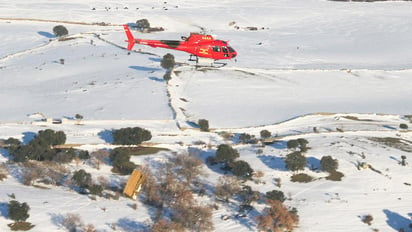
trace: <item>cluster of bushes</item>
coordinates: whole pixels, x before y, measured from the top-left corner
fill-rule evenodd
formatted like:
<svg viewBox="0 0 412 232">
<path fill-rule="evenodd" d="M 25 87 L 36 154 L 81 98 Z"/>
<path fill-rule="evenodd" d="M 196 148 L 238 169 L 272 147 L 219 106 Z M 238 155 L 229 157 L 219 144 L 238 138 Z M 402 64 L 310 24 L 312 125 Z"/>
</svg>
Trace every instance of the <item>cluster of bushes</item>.
<svg viewBox="0 0 412 232">
<path fill-rule="evenodd" d="M 142 142 L 150 140 L 152 137 L 151 132 L 145 129 L 138 127 L 129 127 L 127 128 L 123 128 L 116 130 L 115 129 L 112 133 L 113 137 L 113 144 L 124 145 L 137 145 L 142 143 Z"/>
<path fill-rule="evenodd" d="M 100 196 L 102 193 L 103 189 L 102 185 L 93 183 L 91 174 L 82 169 L 79 170 L 74 172 L 72 177 L 71 179 L 74 185 L 78 187 L 80 192 L 84 192 L 87 189 L 91 195 L 98 195 Z"/>
<path fill-rule="evenodd" d="M 251 179 L 252 175 L 254 171 L 246 161 L 240 160 L 234 160 L 239 157 L 239 155 L 238 151 L 227 144 L 222 144 L 218 146 L 215 157 L 209 158 L 208 162 L 212 163 L 221 162 L 219 163 L 224 163 L 225 167 L 223 168 L 226 170 L 230 170 L 235 176 L 246 179 Z"/>
<path fill-rule="evenodd" d="M 21 144 L 18 140 L 12 138 L 5 141 L 9 146 L 9 152 L 13 157 L 15 162 L 21 162 L 29 160 L 45 161 L 46 160 L 50 161 L 54 159 L 57 159 L 62 162 L 67 162 L 71 161 L 74 156 L 73 150 L 55 149 L 54 146 L 64 144 L 66 140 L 66 136 L 63 131 L 54 131 L 50 129 L 39 131 L 37 135 L 26 145 Z"/>
<path fill-rule="evenodd" d="M 8 217 L 15 222 L 13 223 L 8 224 L 8 225 L 12 231 L 21 230 L 29 230 L 35 226 L 30 223 L 25 221 L 30 217 L 29 212 L 30 208 L 28 204 L 26 202 L 22 203 L 13 199 L 13 200 L 9 201 L 8 205 Z"/>
<path fill-rule="evenodd" d="M 290 149 L 295 149 L 299 148 L 301 152 L 306 152 L 308 148 L 307 145 L 309 143 L 306 139 L 300 138 L 299 139 L 293 140 L 289 140 L 287 143 L 287 148 Z"/>
<path fill-rule="evenodd" d="M 129 160 L 133 154 L 133 150 L 126 148 L 115 148 L 110 154 L 110 159 L 112 163 L 113 167 L 112 171 L 116 173 L 118 173 L 122 175 L 127 175 L 131 173 L 138 166 Z"/>
</svg>

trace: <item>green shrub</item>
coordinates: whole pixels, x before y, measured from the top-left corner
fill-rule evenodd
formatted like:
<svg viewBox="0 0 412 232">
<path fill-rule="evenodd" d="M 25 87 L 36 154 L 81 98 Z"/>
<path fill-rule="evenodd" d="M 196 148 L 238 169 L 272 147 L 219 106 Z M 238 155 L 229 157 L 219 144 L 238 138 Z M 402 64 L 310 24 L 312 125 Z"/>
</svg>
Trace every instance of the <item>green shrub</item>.
<svg viewBox="0 0 412 232">
<path fill-rule="evenodd" d="M 28 160 L 34 160 L 41 161 L 48 160 L 48 161 L 52 160 L 57 153 L 62 150 L 57 149 L 53 149 L 52 146 L 60 145 L 65 143 L 66 139 L 66 134 L 62 131 L 54 131 L 50 129 L 39 131 L 37 135 L 26 145 L 11 146 L 9 149 L 10 154 L 14 157 L 14 161 L 18 162 L 22 162 Z"/>
<path fill-rule="evenodd" d="M 283 192 L 278 190 L 274 190 L 266 192 L 266 198 L 272 200 L 276 200 L 282 202 L 284 202 L 286 199 L 286 197 L 285 197 Z"/>
<path fill-rule="evenodd" d="M 14 222 L 16 223 L 12 223 L 8 224 L 8 225 L 12 232 L 13 231 L 27 231 L 31 229 L 35 226 L 28 222 Z"/>
<path fill-rule="evenodd" d="M 216 153 L 216 161 L 219 162 L 230 162 L 239 157 L 239 154 L 237 150 L 232 148 L 230 145 L 226 144 L 222 144 L 220 145 L 219 145 L 217 150 Z"/>
<path fill-rule="evenodd" d="M 321 169 L 324 171 L 331 173 L 331 172 L 335 172 L 338 168 L 338 160 L 336 159 L 334 159 L 330 156 L 323 156 L 320 161 Z"/>
<path fill-rule="evenodd" d="M 236 176 L 243 178 L 247 178 L 247 179 L 251 178 L 253 171 L 254 171 L 247 162 L 242 160 L 238 160 L 230 164 L 230 165 L 232 169 L 232 173 Z"/>
<path fill-rule="evenodd" d="M 168 53 L 167 54 L 163 56 L 163 58 L 161 62 L 161 67 L 168 70 L 172 70 L 176 64 L 175 59 L 175 58 L 172 54 Z"/>
<path fill-rule="evenodd" d="M 116 130 L 113 131 L 113 144 L 130 145 L 136 145 L 140 144 L 144 141 L 149 141 L 152 137 L 151 132 L 145 129 L 139 128 L 141 127 L 136 127 L 132 128 L 128 127 L 129 128 L 123 128 Z"/>
<path fill-rule="evenodd" d="M 31 209 L 30 208 L 26 202 L 22 203 L 19 202 L 15 200 L 11 200 L 8 205 L 8 215 L 10 219 L 15 221 L 18 222 L 22 222 L 27 220 L 28 217 L 29 219 L 29 213 L 27 212 Z"/>
<path fill-rule="evenodd" d="M 136 21 L 136 23 L 137 27 L 143 30 L 144 29 L 148 29 L 150 28 L 150 24 L 148 20 L 146 19 L 140 19 Z"/>
<path fill-rule="evenodd" d="M 404 130 L 408 129 L 408 125 L 404 123 L 402 123 L 399 125 L 400 129 L 406 129 Z"/>
<path fill-rule="evenodd" d="M 262 139 L 263 137 L 263 139 L 271 137 L 271 132 L 267 130 L 262 130 L 261 132 L 260 130 L 260 135 Z"/>
<path fill-rule="evenodd" d="M 287 155 L 285 160 L 286 166 L 289 170 L 294 171 L 303 170 L 306 165 L 306 158 L 300 153 L 302 152 L 293 152 Z"/>
<path fill-rule="evenodd" d="M 131 173 L 137 166 L 137 165 L 131 162 L 130 161 L 131 154 L 132 152 L 126 148 L 116 148 L 111 152 L 110 156 L 113 166 L 113 172 L 119 173 L 123 175 L 127 175 Z"/>
<path fill-rule="evenodd" d="M 291 180 L 292 182 L 307 183 L 311 182 L 313 179 L 314 178 L 304 173 L 299 173 L 301 174 L 296 174 L 291 177 Z"/>
<path fill-rule="evenodd" d="M 71 178 L 75 185 L 79 187 L 85 189 L 83 188 L 88 188 L 90 185 L 92 180 L 91 175 L 91 174 L 86 172 L 84 169 L 80 169 L 80 170 L 74 172 L 72 178 Z"/>
<path fill-rule="evenodd" d="M 68 35 L 68 31 L 67 28 L 62 25 L 58 25 L 53 28 L 53 32 L 55 36 L 60 37 Z"/>
<path fill-rule="evenodd" d="M 326 177 L 327 180 L 336 181 L 341 181 L 344 176 L 344 174 L 338 171 L 333 171 L 328 174 L 330 175 Z"/>
<path fill-rule="evenodd" d="M 198 124 L 200 128 L 200 130 L 205 132 L 209 131 L 209 124 L 208 120 L 204 119 L 199 119 L 198 122 Z"/>
<path fill-rule="evenodd" d="M 94 184 L 92 185 L 88 188 L 90 192 L 90 194 L 95 195 L 101 196 L 100 195 L 102 194 L 103 188 L 102 186 L 97 184 Z"/>
</svg>

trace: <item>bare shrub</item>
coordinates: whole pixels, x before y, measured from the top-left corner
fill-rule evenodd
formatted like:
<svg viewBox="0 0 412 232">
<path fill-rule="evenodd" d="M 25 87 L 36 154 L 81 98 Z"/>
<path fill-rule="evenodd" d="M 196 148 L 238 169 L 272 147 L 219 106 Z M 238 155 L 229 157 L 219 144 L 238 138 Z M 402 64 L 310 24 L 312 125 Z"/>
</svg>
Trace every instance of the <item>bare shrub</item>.
<svg viewBox="0 0 412 232">
<path fill-rule="evenodd" d="M 77 228 L 81 228 L 83 225 L 83 223 L 79 214 L 69 213 L 67 213 L 64 218 L 62 225 L 66 228 L 71 232 L 73 232 L 77 231 Z"/>
<path fill-rule="evenodd" d="M 187 185 L 188 184 L 189 184 L 200 175 L 204 175 L 204 171 L 202 169 L 203 161 L 195 157 L 189 155 L 181 154 L 180 154 L 175 157 L 172 160 L 175 164 L 179 166 L 177 169 L 177 174 L 181 176 L 185 179 Z"/>
<path fill-rule="evenodd" d="M 152 205 L 156 207 L 162 206 L 164 204 L 163 203 L 160 191 L 160 187 L 156 180 L 156 179 L 153 174 L 149 171 L 147 171 L 146 174 L 146 179 L 142 186 L 142 191 L 144 194 L 144 200 L 147 204 Z"/>
<path fill-rule="evenodd" d="M 373 220 L 373 216 L 369 214 L 367 215 L 366 215 L 362 218 L 362 222 L 364 222 L 366 224 L 371 225 Z"/>
<path fill-rule="evenodd" d="M 151 230 L 153 232 L 171 232 L 169 231 L 178 232 L 183 232 L 184 230 L 183 225 L 174 222 L 168 221 L 164 219 L 162 219 L 157 221 L 152 225 Z"/>
<path fill-rule="evenodd" d="M 297 224 L 299 220 L 298 216 L 295 211 L 291 211 L 284 205 L 280 201 L 272 200 L 267 200 L 268 207 L 264 209 L 263 214 L 256 217 L 257 225 L 258 229 L 264 231 L 272 231 L 276 232 L 285 231 L 292 231 Z"/>
<path fill-rule="evenodd" d="M 6 165 L 3 163 L 4 164 L 0 164 L 0 181 L 2 181 L 7 178 L 7 176 L 9 173 Z"/>
<path fill-rule="evenodd" d="M 237 193 L 241 190 L 240 186 L 240 182 L 236 177 L 232 176 L 223 176 L 218 179 L 218 182 L 215 187 L 215 194 L 218 198 L 222 199 L 227 202 L 230 197 Z"/>
<path fill-rule="evenodd" d="M 22 163 L 23 168 L 22 173 L 22 178 L 23 184 L 28 185 L 32 185 L 37 180 L 47 184 L 60 185 L 63 179 L 69 172 L 64 166 L 52 161 L 45 161 L 41 162 L 37 161 L 29 161 Z"/>
<path fill-rule="evenodd" d="M 100 169 L 100 165 L 106 163 L 110 160 L 110 153 L 108 150 L 104 149 L 100 149 L 96 151 L 95 151 L 90 154 L 91 158 L 90 159 L 91 166 L 97 169 Z"/>
<path fill-rule="evenodd" d="M 94 226 L 93 224 L 89 224 L 85 226 L 84 226 L 82 230 L 84 232 L 95 232 L 97 231 Z"/>
<path fill-rule="evenodd" d="M 102 189 L 108 189 L 110 187 L 109 184 L 109 179 L 108 181 L 107 177 L 102 176 L 98 176 L 97 178 L 97 182 L 104 188 Z"/>
<path fill-rule="evenodd" d="M 203 206 L 191 204 L 192 205 L 177 205 L 175 206 L 171 217 L 173 221 L 182 225 L 190 231 L 213 231 L 214 227 L 212 220 L 212 208 L 208 206 Z"/>
</svg>

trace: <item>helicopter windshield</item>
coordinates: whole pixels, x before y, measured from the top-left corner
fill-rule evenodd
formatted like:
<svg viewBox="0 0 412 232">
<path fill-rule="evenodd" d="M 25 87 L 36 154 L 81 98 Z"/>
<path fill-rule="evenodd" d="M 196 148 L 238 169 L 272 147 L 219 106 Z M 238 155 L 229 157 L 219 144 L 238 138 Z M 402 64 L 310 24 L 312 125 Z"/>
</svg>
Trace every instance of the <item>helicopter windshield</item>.
<svg viewBox="0 0 412 232">
<path fill-rule="evenodd" d="M 232 47 L 228 46 L 229 51 L 232 53 L 236 52 L 235 51 Z"/>
</svg>

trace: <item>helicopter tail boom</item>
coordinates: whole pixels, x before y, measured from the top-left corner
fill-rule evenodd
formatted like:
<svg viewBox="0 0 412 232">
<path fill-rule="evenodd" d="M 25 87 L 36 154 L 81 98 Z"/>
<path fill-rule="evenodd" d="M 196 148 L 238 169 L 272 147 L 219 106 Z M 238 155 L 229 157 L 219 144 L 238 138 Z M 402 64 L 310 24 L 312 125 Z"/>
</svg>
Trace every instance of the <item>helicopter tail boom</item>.
<svg viewBox="0 0 412 232">
<path fill-rule="evenodd" d="M 128 50 L 132 50 L 132 49 L 135 44 L 135 39 L 128 26 L 129 25 L 123 25 L 128 40 L 125 41 L 128 42 L 128 46 L 127 48 Z"/>
</svg>

